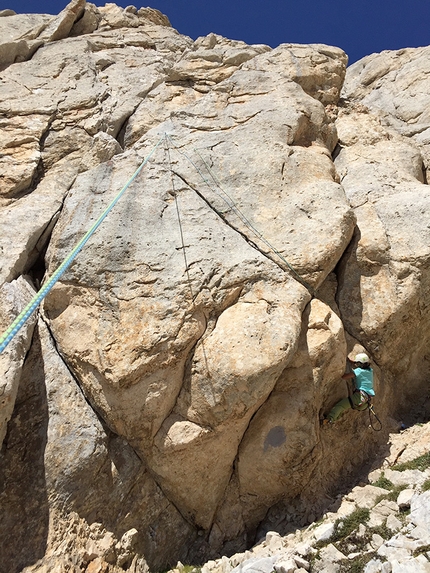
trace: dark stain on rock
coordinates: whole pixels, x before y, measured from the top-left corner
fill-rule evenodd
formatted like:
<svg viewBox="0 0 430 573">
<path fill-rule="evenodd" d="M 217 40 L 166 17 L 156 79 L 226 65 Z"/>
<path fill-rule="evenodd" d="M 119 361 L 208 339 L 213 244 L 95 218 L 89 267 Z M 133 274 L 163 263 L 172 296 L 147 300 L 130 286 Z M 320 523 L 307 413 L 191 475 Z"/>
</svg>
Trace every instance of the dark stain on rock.
<svg viewBox="0 0 430 573">
<path fill-rule="evenodd" d="M 285 430 L 283 426 L 276 426 L 271 429 L 267 435 L 264 442 L 264 451 L 267 451 L 271 447 L 277 448 L 284 444 L 286 440 L 286 435 Z"/>
</svg>

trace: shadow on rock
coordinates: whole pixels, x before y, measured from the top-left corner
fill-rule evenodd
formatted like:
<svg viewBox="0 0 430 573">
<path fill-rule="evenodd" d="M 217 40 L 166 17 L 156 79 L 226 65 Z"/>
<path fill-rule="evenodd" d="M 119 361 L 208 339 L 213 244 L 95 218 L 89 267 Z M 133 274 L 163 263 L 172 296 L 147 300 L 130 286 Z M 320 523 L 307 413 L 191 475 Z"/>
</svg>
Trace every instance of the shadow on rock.
<svg viewBox="0 0 430 573">
<path fill-rule="evenodd" d="M 36 331 L 33 340 L 33 344 L 25 362 L 13 416 L 8 425 L 8 430 L 0 456 L 0 536 L 2 542 L 0 573 L 17 573 L 44 556 L 47 542 L 49 518 L 45 473 L 44 454 L 47 441 L 48 410 L 43 363 L 40 359 L 40 340 Z"/>
</svg>

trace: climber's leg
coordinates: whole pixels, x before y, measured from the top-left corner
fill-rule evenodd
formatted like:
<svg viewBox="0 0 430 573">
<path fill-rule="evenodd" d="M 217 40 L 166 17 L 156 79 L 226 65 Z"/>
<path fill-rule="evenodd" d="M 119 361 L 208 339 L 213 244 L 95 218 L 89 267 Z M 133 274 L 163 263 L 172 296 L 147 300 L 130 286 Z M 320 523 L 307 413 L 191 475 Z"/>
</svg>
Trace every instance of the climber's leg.
<svg viewBox="0 0 430 573">
<path fill-rule="evenodd" d="M 333 422 L 337 420 L 346 410 L 351 409 L 351 404 L 349 398 L 344 398 L 334 405 L 326 417 L 326 418 L 329 422 Z"/>
</svg>

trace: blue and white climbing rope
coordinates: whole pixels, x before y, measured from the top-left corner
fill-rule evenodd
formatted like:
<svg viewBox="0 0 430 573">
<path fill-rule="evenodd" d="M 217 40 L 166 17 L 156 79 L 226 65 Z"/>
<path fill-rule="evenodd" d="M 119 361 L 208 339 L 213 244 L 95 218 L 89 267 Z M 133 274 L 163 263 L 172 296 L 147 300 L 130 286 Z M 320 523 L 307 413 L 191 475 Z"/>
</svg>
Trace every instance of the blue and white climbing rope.
<svg viewBox="0 0 430 573">
<path fill-rule="evenodd" d="M 174 188 L 173 172 L 170 157 L 170 145 L 192 165 L 208 188 L 225 202 L 230 210 L 235 213 L 252 233 L 267 246 L 269 250 L 280 259 L 291 272 L 294 277 L 313 295 L 313 289 L 282 255 L 263 235 L 251 222 L 237 206 L 231 196 L 225 191 L 207 163 L 197 151 L 197 153 L 204 165 L 207 172 L 212 180 L 212 184 L 195 162 L 175 144 L 169 135 L 164 134 L 153 148 L 121 190 L 75 247 L 38 292 L 9 327 L 0 337 L 0 354 L 4 350 L 57 282 L 120 199 L 131 184 L 136 178 L 164 139 L 169 161 L 169 169 L 171 173 L 173 189 L 181 232 L 181 236 L 186 270 L 188 275 L 188 268 L 182 231 L 182 227 L 177 200 L 177 195 Z M 196 189 L 194 190 L 210 204 Z M 191 288 L 192 299 L 194 298 Z"/>
<path fill-rule="evenodd" d="M 0 354 L 4 350 L 51 290 L 56 283 L 68 268 L 79 253 L 121 198 L 128 188 L 137 177 L 163 140 L 166 137 L 163 135 L 124 186 L 108 206 L 89 230 L 82 238 L 59 267 L 55 271 L 49 279 L 38 292 L 8 328 L 0 337 Z"/>
</svg>

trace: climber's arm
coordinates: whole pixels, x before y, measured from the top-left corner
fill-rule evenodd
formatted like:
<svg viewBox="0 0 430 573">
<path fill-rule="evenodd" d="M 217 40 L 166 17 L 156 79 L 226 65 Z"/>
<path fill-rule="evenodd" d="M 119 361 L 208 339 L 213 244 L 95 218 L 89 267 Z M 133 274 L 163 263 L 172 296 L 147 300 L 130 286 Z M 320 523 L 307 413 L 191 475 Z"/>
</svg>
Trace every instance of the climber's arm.
<svg viewBox="0 0 430 573">
<path fill-rule="evenodd" d="M 342 375 L 342 379 L 351 379 L 355 377 L 354 373 L 350 372 L 352 373 L 346 373 Z"/>
</svg>

